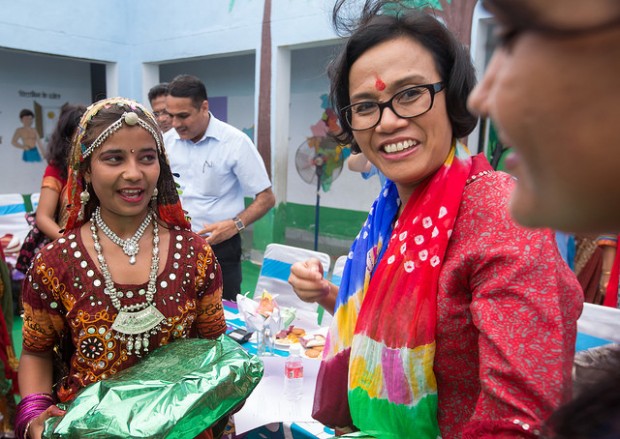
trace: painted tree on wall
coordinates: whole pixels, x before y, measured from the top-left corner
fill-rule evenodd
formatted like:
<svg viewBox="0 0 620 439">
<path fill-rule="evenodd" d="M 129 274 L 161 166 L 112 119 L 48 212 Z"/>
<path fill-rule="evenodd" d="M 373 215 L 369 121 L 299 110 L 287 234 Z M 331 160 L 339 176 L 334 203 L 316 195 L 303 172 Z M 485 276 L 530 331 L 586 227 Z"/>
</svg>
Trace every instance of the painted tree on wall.
<svg viewBox="0 0 620 439">
<path fill-rule="evenodd" d="M 255 142 L 257 146 L 258 151 L 263 159 L 268 174 L 271 179 L 271 72 L 272 60 L 271 51 L 272 47 L 271 30 L 271 18 L 272 0 L 264 0 L 264 8 L 261 31 L 260 70 L 259 88 L 258 109 L 258 117 Z M 235 0 L 230 0 L 229 5 L 229 13 L 234 8 Z"/>
<path fill-rule="evenodd" d="M 256 140 L 258 150 L 264 161 L 269 176 L 271 177 L 271 76 L 272 56 L 271 52 L 272 48 L 271 29 L 271 14 L 272 0 L 265 0 L 261 34 L 260 72 L 259 89 L 258 116 Z"/>
<path fill-rule="evenodd" d="M 403 4 L 409 7 L 413 7 L 427 10 L 443 20 L 446 25 L 458 38 L 462 43 L 468 46 L 470 45 L 473 13 L 477 0 L 402 0 Z"/>
</svg>

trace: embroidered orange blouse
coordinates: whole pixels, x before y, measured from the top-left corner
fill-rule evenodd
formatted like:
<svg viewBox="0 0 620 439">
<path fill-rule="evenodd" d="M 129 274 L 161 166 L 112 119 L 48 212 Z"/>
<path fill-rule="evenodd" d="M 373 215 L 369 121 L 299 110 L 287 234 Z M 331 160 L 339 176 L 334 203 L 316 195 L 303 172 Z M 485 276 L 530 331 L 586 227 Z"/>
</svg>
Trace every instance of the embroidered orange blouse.
<svg viewBox="0 0 620 439">
<path fill-rule="evenodd" d="M 68 335 L 71 342 L 69 373 L 57 391 L 60 401 L 71 400 L 82 387 L 110 376 L 136 363 L 140 357 L 128 353 L 126 344 L 111 328 L 118 312 L 104 291 L 104 280 L 98 265 L 90 257 L 77 231 L 47 245 L 36 257 L 34 264 L 24 282 L 23 295 L 24 308 L 23 347 L 26 352 L 49 352 Z M 165 267 L 157 279 L 157 291 L 152 302 L 165 317 L 160 330 L 150 336 L 150 351 L 175 339 L 192 337 L 215 338 L 224 333 L 226 328 L 221 298 L 222 292 L 222 280 L 220 268 L 210 246 L 199 236 L 189 231 L 174 228 L 170 230 L 170 246 Z M 123 306 L 144 303 L 147 283 L 139 285 L 115 284 L 117 290 L 125 292 L 121 302 Z"/>
</svg>

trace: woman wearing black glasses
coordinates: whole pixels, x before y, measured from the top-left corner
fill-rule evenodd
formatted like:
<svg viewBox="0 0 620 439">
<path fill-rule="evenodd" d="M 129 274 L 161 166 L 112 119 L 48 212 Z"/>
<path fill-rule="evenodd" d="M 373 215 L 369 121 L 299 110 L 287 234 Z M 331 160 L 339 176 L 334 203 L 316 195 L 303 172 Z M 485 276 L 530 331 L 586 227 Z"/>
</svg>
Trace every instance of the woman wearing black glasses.
<svg viewBox="0 0 620 439">
<path fill-rule="evenodd" d="M 582 307 L 582 292 L 573 274 L 560 258 L 551 231 L 522 229 L 511 220 L 507 208 L 513 182 L 507 174 L 494 172 L 482 154 L 472 158 L 458 139 L 466 137 L 477 123 L 466 107 L 467 97 L 474 85 L 474 71 L 467 51 L 439 21 L 421 11 L 384 9 L 384 2 L 367 2 L 360 20 L 338 58 L 331 64 L 331 99 L 340 111 L 341 141 L 353 143 L 390 180 L 372 206 L 367 221 L 352 246 L 339 290 L 324 279 L 318 260 L 295 263 L 289 280 L 302 300 L 318 302 L 334 314 L 317 384 L 314 417 L 343 431 L 361 430 L 375 437 L 462 438 L 531 437 L 537 435 L 545 418 L 570 395 L 571 368 L 575 345 L 576 323 Z M 337 21 L 345 0 L 340 0 L 333 14 Z"/>
</svg>

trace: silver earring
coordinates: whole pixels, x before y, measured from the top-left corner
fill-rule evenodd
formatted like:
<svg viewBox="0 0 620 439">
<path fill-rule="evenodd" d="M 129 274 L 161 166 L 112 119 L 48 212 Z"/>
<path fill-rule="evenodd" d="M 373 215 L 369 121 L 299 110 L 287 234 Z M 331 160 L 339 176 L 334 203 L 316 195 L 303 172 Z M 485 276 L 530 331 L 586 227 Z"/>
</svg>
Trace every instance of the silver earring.
<svg viewBox="0 0 620 439">
<path fill-rule="evenodd" d="M 82 206 L 83 206 L 88 203 L 88 202 L 90 199 L 90 194 L 88 191 L 88 187 L 86 187 L 80 194 L 80 201 Z"/>
<path fill-rule="evenodd" d="M 88 202 L 90 199 L 90 194 L 88 191 L 88 184 L 80 194 L 80 209 L 78 213 L 78 220 L 81 221 L 84 219 L 84 214 L 85 206 Z"/>
<path fill-rule="evenodd" d="M 157 210 L 157 204 L 158 190 L 159 189 L 155 188 L 151 197 L 151 208 L 155 210 Z"/>
</svg>

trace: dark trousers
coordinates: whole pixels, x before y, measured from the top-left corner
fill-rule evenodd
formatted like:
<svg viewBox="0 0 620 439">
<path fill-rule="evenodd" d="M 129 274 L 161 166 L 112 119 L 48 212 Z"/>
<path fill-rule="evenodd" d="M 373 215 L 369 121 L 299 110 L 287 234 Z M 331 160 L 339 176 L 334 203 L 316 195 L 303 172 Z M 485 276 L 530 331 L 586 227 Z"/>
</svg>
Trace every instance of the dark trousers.
<svg viewBox="0 0 620 439">
<path fill-rule="evenodd" d="M 218 244 L 212 246 L 214 252 L 220 265 L 223 276 L 223 298 L 229 300 L 236 301 L 237 294 L 240 294 L 242 277 L 241 262 L 241 256 L 242 252 L 241 239 L 240 235 L 237 234 L 231 238 Z"/>
</svg>

